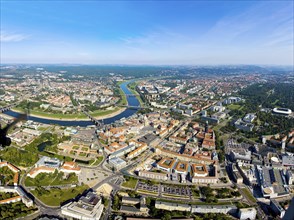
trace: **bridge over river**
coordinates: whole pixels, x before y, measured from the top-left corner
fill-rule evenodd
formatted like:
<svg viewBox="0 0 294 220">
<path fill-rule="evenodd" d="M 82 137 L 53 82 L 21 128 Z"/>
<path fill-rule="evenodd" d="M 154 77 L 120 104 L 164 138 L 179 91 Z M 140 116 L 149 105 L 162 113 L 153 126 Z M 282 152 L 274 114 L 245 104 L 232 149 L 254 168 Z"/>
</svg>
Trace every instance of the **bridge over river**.
<svg viewBox="0 0 294 220">
<path fill-rule="evenodd" d="M 127 87 L 127 85 L 134 81 L 128 81 L 121 84 L 120 87 L 125 94 L 126 95 L 129 108 L 117 115 L 112 117 L 103 119 L 103 123 L 102 124 L 102 120 L 98 120 L 91 116 L 88 111 L 84 112 L 88 117 L 90 119 L 86 121 L 77 119 L 67 120 L 57 119 L 47 118 L 35 116 L 28 116 L 28 120 L 32 120 L 40 123 L 49 124 L 56 124 L 62 126 L 74 126 L 87 127 L 87 126 L 95 124 L 95 125 L 100 126 L 103 124 L 110 124 L 122 118 L 126 118 L 136 113 L 140 106 L 140 104 L 137 98 L 137 95 L 133 95 L 133 94 Z M 12 104 L 14 105 L 3 107 L 2 107 L 4 111 L 3 113 L 13 117 L 18 117 L 20 113 L 9 110 L 17 104 Z"/>
</svg>

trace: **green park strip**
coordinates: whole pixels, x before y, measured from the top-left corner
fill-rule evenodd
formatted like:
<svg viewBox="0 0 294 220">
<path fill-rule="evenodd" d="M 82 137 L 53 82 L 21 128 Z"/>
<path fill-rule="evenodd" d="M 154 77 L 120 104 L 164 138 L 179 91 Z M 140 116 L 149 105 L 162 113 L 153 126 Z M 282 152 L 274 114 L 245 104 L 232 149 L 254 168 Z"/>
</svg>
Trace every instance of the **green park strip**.
<svg viewBox="0 0 294 220">
<path fill-rule="evenodd" d="M 0 150 L 0 155 L 2 159 L 8 161 L 17 166 L 21 166 L 26 167 L 32 166 L 37 162 L 39 158 L 37 153 L 18 149 L 13 147 L 9 147 L 11 148 L 7 148 L 1 151 Z"/>
<path fill-rule="evenodd" d="M 24 216 L 27 216 L 32 213 L 38 210 L 37 209 L 35 206 L 29 207 L 28 207 L 23 203 L 21 201 L 17 202 L 8 204 L 1 204 L 0 207 L 0 215 L 1 219 L 17 219 L 21 217 L 25 217 L 23 219 L 32 219 Z"/>
<path fill-rule="evenodd" d="M 117 108 L 106 110 L 97 110 L 93 112 L 92 112 L 89 114 L 93 117 L 104 116 L 115 113 L 116 112 L 120 110 L 122 108 L 115 107 Z"/>
<path fill-rule="evenodd" d="M 240 109 L 241 106 L 237 104 L 231 104 L 226 107 L 231 110 L 236 110 Z"/>
<path fill-rule="evenodd" d="M 69 174 L 67 178 L 64 178 L 64 173 L 62 172 L 57 172 L 57 171 L 51 174 L 43 173 L 38 174 L 35 178 L 26 177 L 25 181 L 25 185 L 28 186 L 53 186 L 70 184 L 74 184 L 78 183 L 78 177 L 73 173 Z"/>
<path fill-rule="evenodd" d="M 158 196 L 158 193 L 154 192 L 152 192 L 144 190 L 137 190 L 138 193 L 147 194 L 151 195 Z"/>
<path fill-rule="evenodd" d="M 2 184 L 7 185 L 13 185 L 13 183 L 14 173 L 7 167 L 1 167 L 0 170 L 0 179 L 2 183 Z M 1 193 L 0 196 L 1 198 Z"/>
<path fill-rule="evenodd" d="M 256 203 L 256 199 L 255 198 L 250 191 L 246 188 L 240 188 L 240 189 L 247 197 L 252 203 Z"/>
<path fill-rule="evenodd" d="M 126 105 L 128 104 L 126 96 L 122 89 L 120 87 L 121 84 L 125 82 L 126 81 L 120 81 L 115 84 L 119 87 L 118 88 L 119 94 L 121 98 L 118 104 L 119 105 Z"/>
<path fill-rule="evenodd" d="M 58 113 L 60 114 L 54 113 L 50 113 L 33 110 L 30 110 L 30 114 L 31 116 L 42 117 L 47 119 L 66 120 L 71 120 L 69 119 L 76 120 L 89 120 L 87 116 L 82 113 L 76 114 L 64 114 Z M 108 110 L 97 110 L 91 113 L 90 113 L 92 117 L 105 116 L 112 114 L 120 110 L 121 108 L 116 107 L 116 108 Z M 11 110 L 18 112 L 23 112 L 23 109 L 19 108 L 14 108 Z M 126 99 L 124 95 L 125 101 Z"/>
<path fill-rule="evenodd" d="M 51 206 L 60 206 L 60 204 L 70 199 L 74 198 L 78 195 L 83 193 L 83 192 L 89 188 L 87 185 L 81 185 L 83 186 L 78 186 L 71 188 L 64 189 L 56 188 L 52 188 L 49 190 L 47 190 L 41 187 L 36 188 L 36 189 L 31 191 L 31 193 L 45 204 Z"/>
<path fill-rule="evenodd" d="M 136 185 L 137 185 L 138 179 L 136 179 L 130 178 L 130 179 L 123 183 L 122 186 L 127 188 L 134 189 L 135 189 Z"/>
<path fill-rule="evenodd" d="M 43 112 L 34 110 L 30 110 L 30 115 L 40 117 L 55 119 L 60 119 L 58 120 L 67 119 L 75 119 L 84 120 L 88 119 L 87 116 L 81 113 L 77 114 L 73 114 L 51 113 Z M 23 109 L 15 107 L 15 108 L 11 109 L 14 111 L 21 112 L 23 112 Z"/>
<path fill-rule="evenodd" d="M 128 104 L 126 96 L 122 90 L 123 89 L 119 89 L 119 94 L 120 92 L 121 99 L 119 103 L 119 105 L 127 105 Z"/>
<path fill-rule="evenodd" d="M 160 198 L 161 199 L 156 199 L 159 201 L 165 202 L 176 203 L 181 204 L 196 205 L 232 205 L 232 203 L 230 202 L 225 202 L 209 203 L 204 202 L 198 201 L 200 202 L 196 201 L 198 202 L 195 201 L 191 202 L 176 200 L 172 200 Z"/>
<path fill-rule="evenodd" d="M 89 162 L 89 166 L 96 166 L 100 164 L 104 158 L 103 156 L 100 156 L 96 159 L 90 160 Z"/>
<path fill-rule="evenodd" d="M 5 192 L 0 192 L 0 200 L 3 200 L 12 198 L 18 196 L 18 194 L 16 193 L 8 193 L 10 192 L 6 193 L 8 192 L 3 193 Z"/>
<path fill-rule="evenodd" d="M 248 139 L 254 142 L 258 142 L 260 138 L 258 137 L 252 137 L 254 138 L 250 138 Z"/>
<path fill-rule="evenodd" d="M 162 193 L 162 196 L 165 197 L 176 198 L 189 199 L 189 197 L 181 195 L 169 194 Z"/>
<path fill-rule="evenodd" d="M 116 84 L 119 86 L 126 81 L 118 81 Z"/>
<path fill-rule="evenodd" d="M 192 194 L 193 198 L 198 199 L 200 198 L 200 191 L 195 189 L 192 189 Z"/>
</svg>

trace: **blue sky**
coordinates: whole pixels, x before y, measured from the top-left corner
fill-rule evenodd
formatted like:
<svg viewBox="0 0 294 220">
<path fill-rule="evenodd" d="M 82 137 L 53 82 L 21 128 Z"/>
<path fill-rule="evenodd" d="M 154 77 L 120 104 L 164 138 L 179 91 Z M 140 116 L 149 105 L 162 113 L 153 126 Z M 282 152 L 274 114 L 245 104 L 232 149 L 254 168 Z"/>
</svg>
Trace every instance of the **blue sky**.
<svg viewBox="0 0 294 220">
<path fill-rule="evenodd" d="M 95 64 L 189 64 L 262 64 L 293 65 L 294 41 L 293 1 L 179 1 L 72 1 L 68 0 L 60 1 L 17 1 L 1 0 L 1 49 L 1 63 L 72 63 Z"/>
</svg>

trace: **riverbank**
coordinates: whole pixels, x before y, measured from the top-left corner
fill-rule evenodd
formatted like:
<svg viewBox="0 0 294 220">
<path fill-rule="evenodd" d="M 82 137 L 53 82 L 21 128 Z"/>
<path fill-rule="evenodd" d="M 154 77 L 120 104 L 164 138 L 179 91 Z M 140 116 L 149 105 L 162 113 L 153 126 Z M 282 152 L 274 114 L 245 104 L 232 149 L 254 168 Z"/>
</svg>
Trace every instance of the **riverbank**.
<svg viewBox="0 0 294 220">
<path fill-rule="evenodd" d="M 112 113 L 110 113 L 104 116 L 103 115 L 101 116 L 97 116 L 95 113 L 95 112 L 92 114 L 91 114 L 95 119 L 100 120 L 114 117 L 120 114 L 126 110 L 128 108 L 118 108 L 118 110 Z M 111 111 L 110 109 L 109 111 Z"/>
<path fill-rule="evenodd" d="M 145 104 L 140 95 L 136 90 L 136 86 L 137 86 L 139 81 L 135 81 L 133 82 L 128 84 L 127 86 L 128 88 L 133 94 L 138 95 L 137 98 L 140 104 L 140 106 L 144 106 L 144 104 Z"/>
<path fill-rule="evenodd" d="M 38 117 L 38 118 L 47 119 L 57 120 L 64 121 L 90 121 L 85 114 L 85 116 L 82 115 L 78 117 L 74 117 L 70 115 L 66 115 L 61 117 L 54 115 L 51 116 L 50 114 L 44 113 L 45 114 L 41 113 L 40 114 L 32 111 L 31 110 L 29 116 Z M 112 109 L 108 110 L 105 110 L 105 113 L 107 114 L 103 115 L 104 112 L 94 112 L 93 115 L 91 114 L 95 119 L 99 120 L 111 118 L 120 114 L 127 109 L 125 108 L 117 108 L 119 109 L 113 112 L 112 113 Z M 24 113 L 24 112 L 16 108 L 12 108 L 11 110 L 18 113 Z"/>
<path fill-rule="evenodd" d="M 57 120 L 66 121 L 78 121 L 76 120 L 83 121 L 89 121 L 89 120 L 85 115 L 83 118 L 82 114 L 80 117 L 75 117 L 68 115 L 65 117 L 60 117 L 55 114 L 54 116 L 52 113 L 52 115 L 45 113 L 37 113 L 31 110 L 29 114 L 29 116 L 38 117 L 38 118 L 47 119 Z M 17 108 L 12 108 L 11 111 L 19 113 L 23 113 L 25 112 Z"/>
<path fill-rule="evenodd" d="M 120 81 L 115 84 L 118 86 L 119 86 L 119 93 L 121 97 L 121 99 L 118 104 L 121 105 L 127 105 L 128 103 L 126 95 L 124 91 L 122 90 L 121 85 L 123 83 L 127 81 Z"/>
</svg>

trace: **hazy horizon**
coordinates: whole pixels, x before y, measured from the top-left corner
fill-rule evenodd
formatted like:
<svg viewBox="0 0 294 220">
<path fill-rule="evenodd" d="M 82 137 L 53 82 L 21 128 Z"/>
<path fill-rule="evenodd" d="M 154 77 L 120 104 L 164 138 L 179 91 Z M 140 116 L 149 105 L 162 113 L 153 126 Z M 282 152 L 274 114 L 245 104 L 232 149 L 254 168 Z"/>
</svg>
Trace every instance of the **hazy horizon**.
<svg viewBox="0 0 294 220">
<path fill-rule="evenodd" d="M 269 67 L 294 67 L 294 64 L 249 64 L 251 63 L 245 64 L 225 64 L 227 63 L 221 64 L 126 64 L 120 63 L 106 64 L 100 63 L 102 64 L 98 64 L 92 63 L 94 64 L 80 63 L 16 63 L 10 62 L 12 63 L 6 62 L 8 63 L 0 63 L 0 66 L 11 65 L 31 65 L 35 66 L 42 65 L 69 66 L 146 66 L 163 67 L 167 66 L 174 67 L 182 67 L 180 66 L 187 67 L 206 67 L 231 66 L 248 66 Z"/>
</svg>

